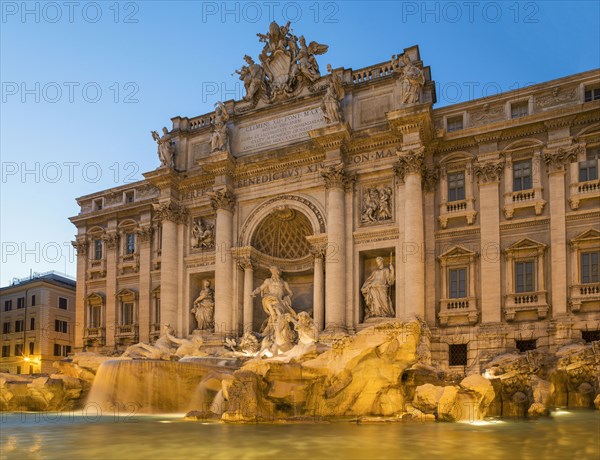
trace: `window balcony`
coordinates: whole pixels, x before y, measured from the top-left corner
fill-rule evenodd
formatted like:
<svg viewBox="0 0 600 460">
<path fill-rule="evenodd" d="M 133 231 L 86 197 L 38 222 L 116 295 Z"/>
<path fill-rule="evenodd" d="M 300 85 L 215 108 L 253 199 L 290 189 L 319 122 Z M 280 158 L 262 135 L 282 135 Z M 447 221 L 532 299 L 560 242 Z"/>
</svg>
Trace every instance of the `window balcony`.
<svg viewBox="0 0 600 460">
<path fill-rule="evenodd" d="M 119 273 L 124 274 L 128 272 L 133 272 L 137 273 L 139 270 L 139 255 L 134 253 L 135 254 L 125 254 L 120 257 L 120 261 L 118 265 Z"/>
<path fill-rule="evenodd" d="M 86 327 L 84 330 L 84 342 L 89 346 L 103 346 L 105 343 L 105 327 Z"/>
<path fill-rule="evenodd" d="M 506 218 L 510 219 L 513 217 L 515 210 L 534 207 L 536 215 L 541 215 L 545 206 L 546 202 L 543 198 L 542 194 L 543 190 L 542 188 L 531 189 L 505 193 L 504 198 L 504 213 Z"/>
<path fill-rule="evenodd" d="M 103 259 L 90 259 L 88 263 L 88 273 L 90 276 L 90 278 L 104 278 L 106 275 L 106 259 L 102 258 Z"/>
<path fill-rule="evenodd" d="M 478 319 L 479 313 L 477 309 L 477 301 L 476 297 L 467 297 L 463 298 L 440 299 L 440 309 L 438 316 L 441 325 L 476 324 Z"/>
<path fill-rule="evenodd" d="M 462 200 L 453 201 L 442 203 L 440 206 L 440 214 L 438 219 L 443 230 L 446 228 L 449 220 L 452 219 L 461 218 L 466 219 L 468 225 L 473 225 L 477 213 L 474 209 L 474 199 L 464 199 Z"/>
<path fill-rule="evenodd" d="M 505 296 L 505 305 L 504 310 L 506 321 L 513 321 L 518 313 L 533 311 L 537 312 L 538 319 L 546 319 L 549 310 L 549 306 L 547 303 L 547 291 L 538 291 L 536 292 L 529 292 L 509 294 Z"/>
<path fill-rule="evenodd" d="M 571 312 L 579 312 L 583 303 L 592 302 L 600 302 L 600 283 L 589 283 L 587 284 L 583 284 L 575 285 L 571 286 L 571 294 L 570 298 L 571 304 Z"/>
<path fill-rule="evenodd" d="M 581 201 L 588 200 L 600 200 L 600 179 L 582 182 L 577 182 L 570 185 L 570 195 L 569 202 L 572 209 L 574 210 L 578 209 Z"/>
</svg>

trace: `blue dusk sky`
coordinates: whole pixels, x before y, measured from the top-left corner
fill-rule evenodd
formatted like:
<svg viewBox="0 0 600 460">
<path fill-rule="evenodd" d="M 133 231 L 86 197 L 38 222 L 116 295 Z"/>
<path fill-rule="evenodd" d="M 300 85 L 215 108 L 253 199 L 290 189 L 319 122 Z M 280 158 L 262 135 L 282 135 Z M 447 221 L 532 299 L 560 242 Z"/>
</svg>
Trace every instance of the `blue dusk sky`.
<svg viewBox="0 0 600 460">
<path fill-rule="evenodd" d="M 1 285 L 6 286 L 13 277 L 25 277 L 31 272 L 56 270 L 75 275 L 75 253 L 70 244 L 76 229 L 67 219 L 79 212 L 75 197 L 142 179 L 142 173 L 156 168 L 159 163 L 150 131 L 171 125 L 170 118 L 178 115 L 192 117 L 211 111 L 216 101 L 242 97 L 243 84 L 232 73 L 241 67 L 245 53 L 256 59 L 262 47 L 255 33 L 265 33 L 272 19 L 282 24 L 291 20 L 294 33 L 330 46 L 328 52 L 318 58 L 322 73 L 327 65 L 357 69 L 381 62 L 417 43 L 437 85 L 438 107 L 507 91 L 600 67 L 600 13 L 598 1 L 450 2 L 352 2 L 334 1 L 284 2 L 105 1 L 44 2 L 1 1 L 0 76 L 2 84 L 1 129 L 0 238 L 2 244 Z"/>
</svg>

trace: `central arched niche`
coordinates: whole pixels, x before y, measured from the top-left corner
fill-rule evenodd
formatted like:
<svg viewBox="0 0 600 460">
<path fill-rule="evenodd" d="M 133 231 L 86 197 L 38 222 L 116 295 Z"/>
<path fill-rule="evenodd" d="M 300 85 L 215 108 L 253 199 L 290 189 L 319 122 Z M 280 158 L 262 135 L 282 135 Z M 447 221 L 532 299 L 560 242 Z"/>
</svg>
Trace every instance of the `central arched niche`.
<svg viewBox="0 0 600 460">
<path fill-rule="evenodd" d="M 260 286 L 265 278 L 270 277 L 269 266 L 274 265 L 281 269 L 284 280 L 288 282 L 293 293 L 292 306 L 298 312 L 305 311 L 313 315 L 313 286 L 314 282 L 313 267 L 310 244 L 306 237 L 314 234 L 313 225 L 306 215 L 301 211 L 285 205 L 275 206 L 260 222 L 251 236 L 251 245 L 260 255 L 254 275 L 254 289 Z M 259 294 L 254 300 L 253 330 L 259 330 L 266 317 Z"/>
</svg>

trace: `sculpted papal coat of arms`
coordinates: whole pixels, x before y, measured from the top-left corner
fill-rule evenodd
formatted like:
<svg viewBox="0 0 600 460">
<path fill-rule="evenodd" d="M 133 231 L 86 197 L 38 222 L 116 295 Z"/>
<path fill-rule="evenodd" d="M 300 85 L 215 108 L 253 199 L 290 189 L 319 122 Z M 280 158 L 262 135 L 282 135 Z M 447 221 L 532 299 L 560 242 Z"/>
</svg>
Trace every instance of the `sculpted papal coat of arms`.
<svg viewBox="0 0 600 460">
<path fill-rule="evenodd" d="M 246 55 L 244 58 L 247 64 L 235 72 L 239 75 L 244 84 L 246 92 L 244 101 L 256 103 L 261 97 L 268 103 L 279 101 L 297 95 L 304 86 L 311 84 L 321 77 L 315 55 L 325 54 L 329 47 L 313 41 L 307 45 L 304 36 L 297 37 L 292 33 L 289 22 L 284 26 L 279 26 L 276 22 L 272 22 L 266 34 L 257 34 L 259 40 L 265 44 L 259 56 L 260 64 L 255 63 L 251 56 Z"/>
</svg>

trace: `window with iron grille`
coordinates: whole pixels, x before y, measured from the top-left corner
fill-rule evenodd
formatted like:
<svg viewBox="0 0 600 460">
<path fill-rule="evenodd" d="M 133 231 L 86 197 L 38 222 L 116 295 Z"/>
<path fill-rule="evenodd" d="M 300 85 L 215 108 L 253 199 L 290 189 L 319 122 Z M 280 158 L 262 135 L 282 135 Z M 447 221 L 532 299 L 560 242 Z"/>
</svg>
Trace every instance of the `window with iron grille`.
<svg viewBox="0 0 600 460">
<path fill-rule="evenodd" d="M 533 340 L 517 340 L 516 343 L 516 348 L 522 353 L 528 351 L 537 349 L 536 348 L 536 341 L 535 339 Z"/>
<path fill-rule="evenodd" d="M 593 342 L 596 341 L 600 341 L 600 330 L 594 330 L 590 331 L 582 331 L 582 339 L 587 343 Z"/>
<path fill-rule="evenodd" d="M 526 160 L 513 163 L 513 191 L 516 192 L 517 191 L 528 190 L 532 188 L 532 164 L 531 160 Z"/>
<path fill-rule="evenodd" d="M 596 251 L 594 252 L 587 252 L 581 254 L 581 283 L 584 284 L 592 283 L 596 283 L 600 282 L 599 263 L 600 255 L 600 251 Z"/>
<path fill-rule="evenodd" d="M 463 200 L 465 199 L 465 176 L 464 172 L 458 172 L 452 173 L 447 175 L 448 191 L 448 202 Z"/>
<path fill-rule="evenodd" d="M 467 366 L 467 344 L 454 344 L 449 346 L 449 366 Z"/>
</svg>

